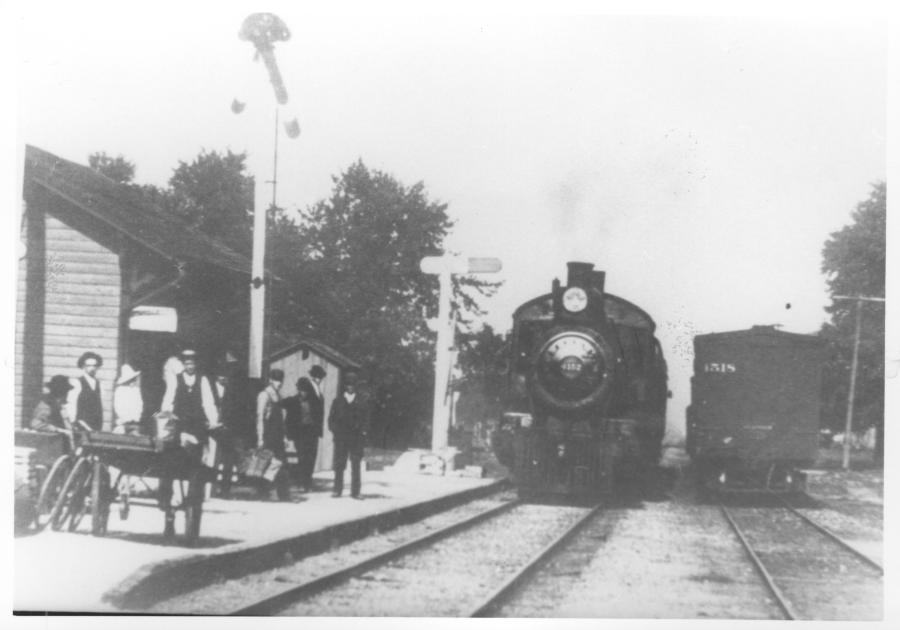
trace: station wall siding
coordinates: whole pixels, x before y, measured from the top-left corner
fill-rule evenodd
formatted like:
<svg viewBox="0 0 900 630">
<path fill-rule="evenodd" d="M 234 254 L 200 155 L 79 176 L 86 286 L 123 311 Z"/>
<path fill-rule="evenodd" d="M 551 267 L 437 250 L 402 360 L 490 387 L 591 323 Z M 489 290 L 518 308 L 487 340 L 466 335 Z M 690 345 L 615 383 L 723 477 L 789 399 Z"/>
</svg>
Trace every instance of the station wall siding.
<svg viewBox="0 0 900 630">
<path fill-rule="evenodd" d="M 101 384 L 105 428 L 111 428 L 113 413 L 113 386 L 118 368 L 121 291 L 121 275 L 118 255 L 60 220 L 48 215 L 46 219 L 45 288 L 43 367 L 45 380 L 56 374 L 78 376 L 77 360 L 83 352 L 90 350 L 99 354 L 104 361 L 98 375 Z"/>
<path fill-rule="evenodd" d="M 27 258 L 23 255 L 18 259 L 17 275 L 16 317 L 15 332 L 15 351 L 14 372 L 15 390 L 14 394 L 15 400 L 14 414 L 17 420 L 16 427 L 23 427 L 22 420 L 25 415 L 24 403 L 25 394 L 24 390 L 25 368 L 25 331 L 27 283 Z"/>
</svg>

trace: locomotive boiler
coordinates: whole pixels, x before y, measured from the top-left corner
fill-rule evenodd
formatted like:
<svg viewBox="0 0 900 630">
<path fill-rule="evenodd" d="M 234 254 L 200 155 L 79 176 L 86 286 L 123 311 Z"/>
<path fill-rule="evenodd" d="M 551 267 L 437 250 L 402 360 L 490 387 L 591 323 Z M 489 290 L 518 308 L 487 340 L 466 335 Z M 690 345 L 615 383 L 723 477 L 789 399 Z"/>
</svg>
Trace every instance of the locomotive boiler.
<svg viewBox="0 0 900 630">
<path fill-rule="evenodd" d="M 521 495 L 553 494 L 595 496 L 611 493 L 618 482 L 638 479 L 658 462 L 665 425 L 665 413 L 668 394 L 666 365 L 651 317 L 637 306 L 604 290 L 605 273 L 586 262 L 569 262 L 566 285 L 554 279 L 551 292 L 522 304 L 513 314 L 505 411 L 493 436 L 494 449 L 500 461 L 509 468 Z"/>
</svg>

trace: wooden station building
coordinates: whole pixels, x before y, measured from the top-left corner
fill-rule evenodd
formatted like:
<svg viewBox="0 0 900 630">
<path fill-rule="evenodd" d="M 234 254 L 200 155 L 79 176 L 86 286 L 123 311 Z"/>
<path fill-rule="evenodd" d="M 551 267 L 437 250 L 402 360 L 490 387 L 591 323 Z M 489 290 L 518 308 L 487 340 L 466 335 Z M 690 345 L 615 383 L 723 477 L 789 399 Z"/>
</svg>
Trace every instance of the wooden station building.
<svg viewBox="0 0 900 630">
<path fill-rule="evenodd" d="M 16 427 L 26 426 L 44 385 L 53 375 L 77 376 L 76 362 L 84 351 L 95 351 L 104 361 L 98 375 L 102 389 L 105 428 L 111 428 L 113 385 L 123 362 L 141 371 L 146 415 L 158 409 L 164 390 L 161 369 L 166 359 L 188 344 L 198 351 L 201 367 L 224 356 L 226 349 L 244 357 L 248 336 L 250 260 L 148 201 L 138 187 L 116 183 L 88 167 L 68 161 L 29 145 L 25 156 L 22 234 L 25 251 L 19 262 L 15 355 L 15 395 Z"/>
</svg>

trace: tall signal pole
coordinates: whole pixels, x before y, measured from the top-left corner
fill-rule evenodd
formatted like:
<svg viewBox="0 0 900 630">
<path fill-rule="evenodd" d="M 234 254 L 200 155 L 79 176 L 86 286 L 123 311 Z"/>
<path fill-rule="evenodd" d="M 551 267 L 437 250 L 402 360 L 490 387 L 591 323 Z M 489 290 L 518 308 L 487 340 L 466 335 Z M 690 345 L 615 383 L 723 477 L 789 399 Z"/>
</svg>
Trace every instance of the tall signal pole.
<svg viewBox="0 0 900 630">
<path fill-rule="evenodd" d="M 262 207 L 254 207 L 252 261 L 250 299 L 250 321 L 248 363 L 248 377 L 261 379 L 264 347 L 266 289 L 265 282 L 265 248 L 268 210 L 261 204 L 255 204 Z M 247 17 L 242 24 L 239 34 L 240 39 L 252 43 L 256 51 L 256 59 L 262 59 L 268 73 L 278 105 L 285 105 L 288 101 L 288 95 L 274 56 L 274 44 L 290 40 L 290 31 L 279 17 L 270 13 L 254 13 Z M 272 203 L 270 208 L 275 208 L 277 191 L 278 134 L 278 106 L 276 106 L 275 119 L 275 142 L 274 151 Z M 295 118 L 285 125 L 287 135 L 295 139 L 299 134 L 299 126 Z M 232 108 L 235 113 L 240 113 L 244 106 L 236 101 Z"/>
<path fill-rule="evenodd" d="M 844 470 L 849 470 L 850 464 L 850 439 L 854 409 L 854 404 L 858 365 L 858 358 L 861 329 L 861 311 L 863 302 L 885 302 L 885 298 L 865 296 L 832 296 L 832 300 L 855 300 L 855 324 L 854 343 L 852 356 L 850 382 L 844 434 L 842 466 Z"/>
<path fill-rule="evenodd" d="M 454 344 L 455 324 L 451 315 L 452 275 L 457 274 L 482 273 L 494 273 L 501 270 L 502 264 L 498 258 L 461 258 L 448 256 L 423 258 L 420 263 L 420 268 L 424 273 L 437 275 L 439 282 L 439 305 L 437 321 L 435 323 L 437 334 L 435 364 L 435 378 L 432 426 L 432 451 L 437 452 L 447 448 L 449 439 L 450 407 L 447 401 L 452 359 L 451 348 Z"/>
</svg>

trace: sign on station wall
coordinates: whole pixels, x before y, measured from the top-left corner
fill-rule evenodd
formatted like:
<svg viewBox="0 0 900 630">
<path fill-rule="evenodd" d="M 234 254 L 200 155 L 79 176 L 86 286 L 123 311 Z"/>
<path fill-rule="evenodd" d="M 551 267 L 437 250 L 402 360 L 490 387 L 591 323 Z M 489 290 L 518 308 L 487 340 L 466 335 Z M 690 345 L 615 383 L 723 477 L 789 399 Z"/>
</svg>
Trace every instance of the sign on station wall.
<svg viewBox="0 0 900 630">
<path fill-rule="evenodd" d="M 178 318 L 176 309 L 172 307 L 141 305 L 133 308 L 129 317 L 129 322 L 128 326 L 130 330 L 135 330 L 157 332 L 166 332 L 175 333 L 177 330 Z"/>
</svg>

